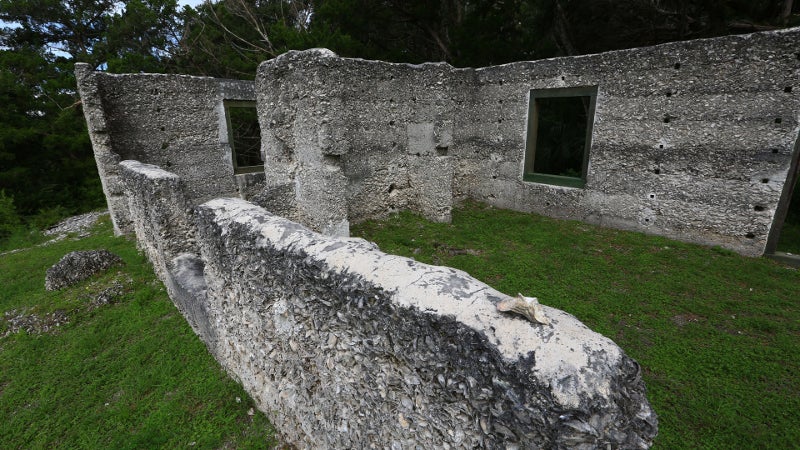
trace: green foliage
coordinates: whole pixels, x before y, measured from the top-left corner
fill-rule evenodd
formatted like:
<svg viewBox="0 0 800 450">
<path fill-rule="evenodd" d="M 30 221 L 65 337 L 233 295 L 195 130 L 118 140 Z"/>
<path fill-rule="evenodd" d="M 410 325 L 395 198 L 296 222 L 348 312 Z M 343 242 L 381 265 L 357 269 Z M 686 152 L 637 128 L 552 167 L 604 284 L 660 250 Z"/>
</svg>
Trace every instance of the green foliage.
<svg viewBox="0 0 800 450">
<path fill-rule="evenodd" d="M 34 226 L 47 225 L 67 215 L 94 209 L 105 203 L 98 177 L 72 70 L 74 61 L 85 61 L 97 67 L 136 72 L 141 70 L 164 71 L 169 49 L 175 42 L 178 25 L 176 0 L 136 0 L 128 2 L 121 12 L 117 9 L 121 2 L 105 0 L 101 1 L 50 0 L 38 1 L 0 0 L 0 19 L 15 23 L 18 27 L 2 29 L 2 39 L 7 48 L 0 51 L 0 100 L 5 106 L 0 113 L 0 188 L 14 197 L 19 214 Z"/>
<path fill-rule="evenodd" d="M 105 219 L 89 238 L 63 241 L 47 246 L 27 248 L 0 257 L 0 337 L 9 329 L 8 317 L 19 314 L 44 317 L 61 310 L 69 321 L 44 334 L 20 332 L 0 338 L 0 417 L 4 418 L 0 431 L 0 448 L 238 448 L 245 449 L 268 448 L 274 441 L 272 429 L 265 416 L 256 410 L 254 416 L 247 413 L 255 404 L 246 394 L 217 364 L 167 297 L 161 284 L 153 275 L 151 267 L 130 241 L 113 236 L 109 220 Z M 126 264 L 72 287 L 55 292 L 44 291 L 44 271 L 69 251 L 106 248 L 121 256 Z M 110 304 L 92 306 L 91 302 L 102 290 L 122 286 L 120 295 Z"/>
<path fill-rule="evenodd" d="M 21 222 L 13 202 L 13 197 L 6 196 L 4 191 L 0 189 L 0 242 L 7 238 L 16 230 L 20 227 Z"/>
<path fill-rule="evenodd" d="M 635 233 L 606 229 L 578 222 L 557 220 L 470 203 L 454 211 L 452 224 L 432 223 L 406 212 L 382 222 L 371 221 L 352 227 L 353 234 L 377 242 L 383 251 L 412 257 L 422 262 L 446 265 L 461 269 L 506 294 L 536 296 L 544 304 L 572 313 L 593 329 L 611 338 L 641 364 L 650 402 L 659 416 L 660 428 L 655 448 L 670 449 L 721 448 L 794 448 L 800 436 L 800 392 L 796 389 L 800 367 L 800 304 L 796 301 L 800 272 L 768 259 L 743 257 L 729 251 L 703 247 Z"/>
<path fill-rule="evenodd" d="M 14 197 L 19 214 L 25 216 L 36 214 L 39 209 L 59 206 L 68 212 L 97 208 L 100 190 L 81 110 L 76 107 L 72 74 L 42 52 L 24 48 L 17 50 L 0 50 L 0 102 L 7 106 L 0 113 L 0 187 Z"/>
<path fill-rule="evenodd" d="M 174 55 L 173 62 L 178 71 L 220 77 L 233 77 L 243 79 L 253 79 L 259 63 L 292 49 L 305 49 L 317 46 L 315 35 L 308 32 L 307 26 L 310 20 L 312 2 L 308 0 L 270 1 L 240 0 L 222 0 L 218 2 L 200 4 L 197 9 L 184 9 L 185 31 L 181 39 L 180 51 Z"/>
</svg>

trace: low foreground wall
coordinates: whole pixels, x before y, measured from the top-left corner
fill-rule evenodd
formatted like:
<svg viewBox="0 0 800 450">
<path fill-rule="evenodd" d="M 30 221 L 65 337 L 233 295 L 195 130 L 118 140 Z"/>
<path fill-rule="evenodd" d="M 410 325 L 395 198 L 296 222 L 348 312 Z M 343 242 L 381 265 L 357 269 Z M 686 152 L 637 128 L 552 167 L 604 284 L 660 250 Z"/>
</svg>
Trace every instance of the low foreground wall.
<svg viewBox="0 0 800 450">
<path fill-rule="evenodd" d="M 496 304 L 508 297 L 456 269 L 421 264 L 411 259 L 382 253 L 375 245 L 360 239 L 323 236 L 241 199 L 214 199 L 194 209 L 190 245 L 180 248 L 170 228 L 187 224 L 183 213 L 169 210 L 161 198 L 181 198 L 179 178 L 154 166 L 124 161 L 121 167 L 138 240 L 148 242 L 147 254 L 165 270 L 160 271 L 173 299 L 217 359 L 244 386 L 286 440 L 302 448 L 497 448 L 649 448 L 657 431 L 656 418 L 645 397 L 645 391 L 638 365 L 610 340 L 593 332 L 568 313 L 544 306 L 549 325 L 542 325 L 496 311 Z"/>
</svg>

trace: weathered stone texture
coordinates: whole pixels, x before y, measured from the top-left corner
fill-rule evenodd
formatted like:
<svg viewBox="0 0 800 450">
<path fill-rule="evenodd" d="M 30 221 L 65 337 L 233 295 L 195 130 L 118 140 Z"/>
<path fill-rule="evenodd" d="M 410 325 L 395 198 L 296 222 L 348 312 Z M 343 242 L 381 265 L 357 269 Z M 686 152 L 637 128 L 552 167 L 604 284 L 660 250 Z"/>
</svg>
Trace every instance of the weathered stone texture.
<svg viewBox="0 0 800 450">
<path fill-rule="evenodd" d="M 203 277 L 203 262 L 199 257 L 199 248 L 195 240 L 195 226 L 190 204 L 185 197 L 183 189 L 184 184 L 178 176 L 154 165 L 128 160 L 120 163 L 120 178 L 124 185 L 132 224 L 139 248 L 145 252 L 151 262 L 158 277 L 163 281 L 172 300 L 187 319 L 194 330 L 205 342 L 213 342 L 216 333 L 208 322 L 208 314 L 205 302 L 205 281 Z"/>
<path fill-rule="evenodd" d="M 216 199 L 199 206 L 194 214 L 187 214 L 180 177 L 152 165 L 125 160 L 120 167 L 134 230 L 177 306 L 222 365 L 247 388 L 286 439 L 303 448 L 446 447 L 593 448 L 609 445 L 622 448 L 647 448 L 656 434 L 656 418 L 647 401 L 638 366 L 611 341 L 589 330 L 570 314 L 544 306 L 550 324 L 542 326 L 496 311 L 496 303 L 507 297 L 455 269 L 431 266 L 380 252 L 374 245 L 360 239 L 327 237 L 240 199 Z"/>
<path fill-rule="evenodd" d="M 432 220 L 449 221 L 452 202 L 452 167 L 446 155 L 452 142 L 452 107 L 446 82 L 450 67 L 444 64 L 390 65 L 374 61 L 341 59 L 326 50 L 315 49 L 304 52 L 289 52 L 260 66 L 256 81 L 263 151 L 269 163 L 265 169 L 268 186 L 295 185 L 296 219 L 322 232 L 335 223 L 381 216 L 402 209 L 415 209 Z M 330 204 L 342 205 L 332 211 Z"/>
<path fill-rule="evenodd" d="M 127 159 L 136 160 L 166 168 L 181 177 L 186 184 L 184 194 L 190 203 L 196 204 L 220 195 L 237 195 L 238 187 L 243 189 L 242 196 L 251 196 L 260 190 L 253 185 L 259 184 L 258 175 L 234 175 L 224 108 L 224 100 L 254 101 L 253 82 L 180 75 L 148 74 L 110 74 L 90 71 L 87 65 L 78 63 L 76 67 L 76 74 L 99 171 L 116 231 L 120 233 L 131 232 L 131 224 L 122 187 L 119 181 L 119 162 Z"/>
<path fill-rule="evenodd" d="M 312 216 L 311 225 L 332 213 L 318 208 L 318 199 L 346 203 L 348 220 L 378 217 L 397 209 L 414 209 L 435 220 L 449 220 L 450 194 L 456 199 L 473 198 L 502 207 L 665 235 L 684 240 L 724 246 L 749 255 L 763 254 L 787 176 L 799 128 L 800 100 L 800 60 L 796 57 L 800 29 L 685 42 L 585 56 L 516 63 L 479 69 L 456 69 L 444 64 L 407 65 L 339 58 L 324 49 L 289 53 L 260 65 L 256 83 L 265 155 L 286 164 L 267 172 L 267 184 L 307 183 L 307 178 L 317 179 L 312 161 L 324 161 L 345 176 L 346 192 L 341 192 L 341 177 L 327 190 L 336 194 L 326 197 L 298 194 L 299 209 Z M 582 87 L 598 86 L 586 187 L 578 189 L 522 181 L 530 90 L 535 89 Z M 325 192 L 324 181 L 314 188 Z"/>
<path fill-rule="evenodd" d="M 57 290 L 71 286 L 96 274 L 102 272 L 115 265 L 124 264 L 120 257 L 106 250 L 91 250 L 89 251 L 74 251 L 67 254 L 57 263 L 46 270 L 45 287 L 48 291 Z"/>
<path fill-rule="evenodd" d="M 120 177 L 123 181 L 132 223 L 139 248 L 143 249 L 152 263 L 157 274 L 162 281 L 166 280 L 169 269 L 168 264 L 174 258 L 184 253 L 199 253 L 194 237 L 194 225 L 190 216 L 191 208 L 184 195 L 182 180 L 175 174 L 164 170 L 155 165 L 145 164 L 130 159 L 120 163 Z"/>
<path fill-rule="evenodd" d="M 796 30 L 686 42 L 579 57 L 520 63 L 478 70 L 477 106 L 464 109 L 471 114 L 457 122 L 456 149 L 461 138 L 474 150 L 457 154 L 473 161 L 462 161 L 456 176 L 461 193 L 500 206 L 660 234 L 688 241 L 721 245 L 751 256 L 763 253 L 789 167 L 798 129 L 800 62 L 796 56 L 800 31 Z M 542 185 L 532 189 L 519 179 L 522 170 L 502 170 L 500 162 L 518 164 L 524 153 L 527 94 L 533 88 L 599 86 L 586 186 L 583 190 Z M 491 148 L 495 167 L 485 165 L 481 148 L 488 142 L 503 142 Z M 513 123 L 513 127 L 492 133 L 486 122 Z M 469 125 L 470 117 L 480 118 L 477 125 Z"/>
<path fill-rule="evenodd" d="M 209 322 L 216 326 L 217 339 L 211 350 L 227 370 L 237 377 L 288 440 L 304 448 L 586 448 L 648 448 L 656 432 L 656 419 L 645 398 L 638 365 L 609 340 L 591 331 L 569 314 L 544 306 L 551 325 L 536 325 L 515 316 L 501 315 L 494 306 L 506 296 L 455 269 L 431 266 L 384 253 L 364 240 L 326 237 L 239 199 L 216 199 L 198 208 L 198 237 L 205 266 Z"/>
</svg>

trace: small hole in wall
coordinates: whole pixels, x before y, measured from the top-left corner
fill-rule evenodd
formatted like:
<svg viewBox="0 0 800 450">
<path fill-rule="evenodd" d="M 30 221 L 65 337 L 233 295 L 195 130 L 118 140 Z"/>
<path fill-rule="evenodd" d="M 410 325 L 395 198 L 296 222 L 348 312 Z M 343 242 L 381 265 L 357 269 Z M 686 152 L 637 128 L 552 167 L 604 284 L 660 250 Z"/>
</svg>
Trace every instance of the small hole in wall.
<svg viewBox="0 0 800 450">
<path fill-rule="evenodd" d="M 561 80 L 564 81 L 565 79 L 565 77 L 563 76 L 561 76 Z"/>
<path fill-rule="evenodd" d="M 670 97 L 672 96 L 672 92 L 670 91 L 668 91 L 665 93 L 666 97 Z"/>
<path fill-rule="evenodd" d="M 761 183 L 769 183 L 770 180 L 767 178 L 763 178 L 762 180 L 761 178 Z"/>
<path fill-rule="evenodd" d="M 417 152 L 416 155 L 418 157 L 422 156 L 421 155 L 421 153 Z"/>
<path fill-rule="evenodd" d="M 502 123 L 503 121 L 502 117 L 501 119 L 500 117 L 497 121 L 497 123 Z"/>
<path fill-rule="evenodd" d="M 659 146 L 660 149 L 663 149 L 664 147 L 663 143 L 662 145 L 661 143 Z"/>
<path fill-rule="evenodd" d="M 393 120 L 392 119 L 389 123 L 390 126 L 394 126 L 395 125 L 395 121 Z"/>
<path fill-rule="evenodd" d="M 163 144 L 162 142 L 161 149 L 163 150 L 168 148 L 169 144 L 165 142 Z"/>
<path fill-rule="evenodd" d="M 651 193 L 650 195 L 649 193 L 649 198 L 651 199 L 655 199 L 656 195 Z"/>
<path fill-rule="evenodd" d="M 760 211 L 764 211 L 766 209 L 763 206 L 757 205 L 754 208 L 754 210 L 760 212 Z"/>
<path fill-rule="evenodd" d="M 650 218 L 645 218 L 645 222 L 650 222 Z"/>
<path fill-rule="evenodd" d="M 660 168 L 659 170 L 658 168 L 654 170 L 654 173 L 658 175 L 659 174 L 661 173 Z"/>
<path fill-rule="evenodd" d="M 549 207 L 550 205 L 551 207 L 551 204 L 548 200 L 546 203 L 545 201 L 545 205 Z"/>
<path fill-rule="evenodd" d="M 388 190 L 387 192 L 389 193 L 393 193 L 391 192 L 395 191 L 396 187 L 394 183 L 393 183 L 389 185 Z"/>
<path fill-rule="evenodd" d="M 416 97 L 412 97 L 412 102 L 416 103 L 417 99 Z"/>
<path fill-rule="evenodd" d="M 161 107 L 158 107 L 154 110 L 157 112 L 161 112 Z"/>
<path fill-rule="evenodd" d="M 671 121 L 671 117 L 670 116 L 666 116 L 663 118 L 663 122 L 665 123 L 669 123 Z"/>
<path fill-rule="evenodd" d="M 499 102 L 499 104 L 503 104 L 503 100 L 501 99 L 497 102 Z"/>
<path fill-rule="evenodd" d="M 332 166 L 339 166 L 341 158 L 340 155 L 323 155 L 323 160 L 327 165 Z"/>
<path fill-rule="evenodd" d="M 775 154 L 779 153 L 779 149 L 775 148 L 774 148 L 770 151 L 774 154 Z"/>
<path fill-rule="evenodd" d="M 790 93 L 792 92 L 792 88 L 791 86 L 787 86 L 784 88 L 784 92 L 786 93 Z"/>
<path fill-rule="evenodd" d="M 389 103 L 392 104 L 394 104 L 394 99 L 389 99 Z"/>
<path fill-rule="evenodd" d="M 497 179 L 497 177 L 498 176 L 494 175 L 493 174 L 492 179 Z"/>
<path fill-rule="evenodd" d="M 775 118 L 774 121 L 775 124 L 781 124 L 782 122 L 782 118 L 778 117 L 779 118 Z"/>
<path fill-rule="evenodd" d="M 504 82 L 503 80 L 500 80 L 499 83 L 500 86 L 502 86 Z"/>
<path fill-rule="evenodd" d="M 755 238 L 755 234 L 751 232 L 750 232 L 746 234 L 746 238 L 751 239 Z"/>
<path fill-rule="evenodd" d="M 681 63 L 677 62 L 674 65 L 674 69 L 678 70 L 679 69 L 681 68 Z"/>
<path fill-rule="evenodd" d="M 160 129 L 161 131 L 165 131 L 165 127 L 163 126 L 161 126 Z"/>
</svg>

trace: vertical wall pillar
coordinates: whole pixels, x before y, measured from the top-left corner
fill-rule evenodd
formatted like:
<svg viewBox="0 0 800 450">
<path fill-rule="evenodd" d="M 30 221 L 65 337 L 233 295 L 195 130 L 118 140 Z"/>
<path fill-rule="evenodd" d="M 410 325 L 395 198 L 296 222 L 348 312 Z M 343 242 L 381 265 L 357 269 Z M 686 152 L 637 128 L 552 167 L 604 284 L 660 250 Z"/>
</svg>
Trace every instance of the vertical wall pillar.
<svg viewBox="0 0 800 450">
<path fill-rule="evenodd" d="M 77 84 L 99 174 L 116 235 L 129 234 L 133 232 L 128 206 L 123 186 L 120 179 L 119 168 L 120 156 L 112 150 L 107 120 L 101 97 L 98 76 L 87 63 L 75 63 L 75 72 Z"/>
</svg>

